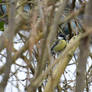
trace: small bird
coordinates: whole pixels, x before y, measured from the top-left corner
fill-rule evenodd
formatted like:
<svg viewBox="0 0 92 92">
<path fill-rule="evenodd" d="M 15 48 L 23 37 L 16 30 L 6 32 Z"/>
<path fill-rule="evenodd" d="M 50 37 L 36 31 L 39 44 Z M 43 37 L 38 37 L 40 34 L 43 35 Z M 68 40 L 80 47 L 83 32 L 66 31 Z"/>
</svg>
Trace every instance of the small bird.
<svg viewBox="0 0 92 92">
<path fill-rule="evenodd" d="M 65 40 L 60 40 L 57 45 L 52 49 L 56 51 L 54 52 L 57 52 L 62 50 L 66 47 L 66 43 L 67 44 Z"/>
<path fill-rule="evenodd" d="M 61 38 L 60 36 L 60 39 L 57 40 L 51 48 L 51 52 L 54 56 L 54 54 L 61 51 L 66 47 L 67 43 L 63 34 Z"/>
</svg>

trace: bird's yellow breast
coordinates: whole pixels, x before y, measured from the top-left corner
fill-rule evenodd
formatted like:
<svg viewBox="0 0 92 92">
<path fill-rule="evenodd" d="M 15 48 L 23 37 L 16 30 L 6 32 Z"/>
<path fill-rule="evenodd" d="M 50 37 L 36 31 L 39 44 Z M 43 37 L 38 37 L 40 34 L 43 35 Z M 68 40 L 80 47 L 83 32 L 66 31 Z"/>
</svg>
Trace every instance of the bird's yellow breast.
<svg viewBox="0 0 92 92">
<path fill-rule="evenodd" d="M 60 40 L 58 44 L 54 47 L 54 50 L 57 52 L 62 50 L 66 47 L 67 43 L 65 40 Z"/>
</svg>

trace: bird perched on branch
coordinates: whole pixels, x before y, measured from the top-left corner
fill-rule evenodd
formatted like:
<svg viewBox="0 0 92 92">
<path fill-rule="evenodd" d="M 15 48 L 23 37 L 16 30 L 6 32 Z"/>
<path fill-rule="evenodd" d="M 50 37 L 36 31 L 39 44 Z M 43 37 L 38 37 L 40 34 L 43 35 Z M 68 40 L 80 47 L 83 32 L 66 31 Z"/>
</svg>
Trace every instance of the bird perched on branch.
<svg viewBox="0 0 92 92">
<path fill-rule="evenodd" d="M 65 37 L 65 35 L 61 34 L 59 39 L 57 39 L 57 40 L 53 45 L 51 48 L 51 52 L 53 55 L 58 52 L 62 52 L 60 51 L 64 50 L 65 46 L 66 48 L 67 43 Z"/>
</svg>

